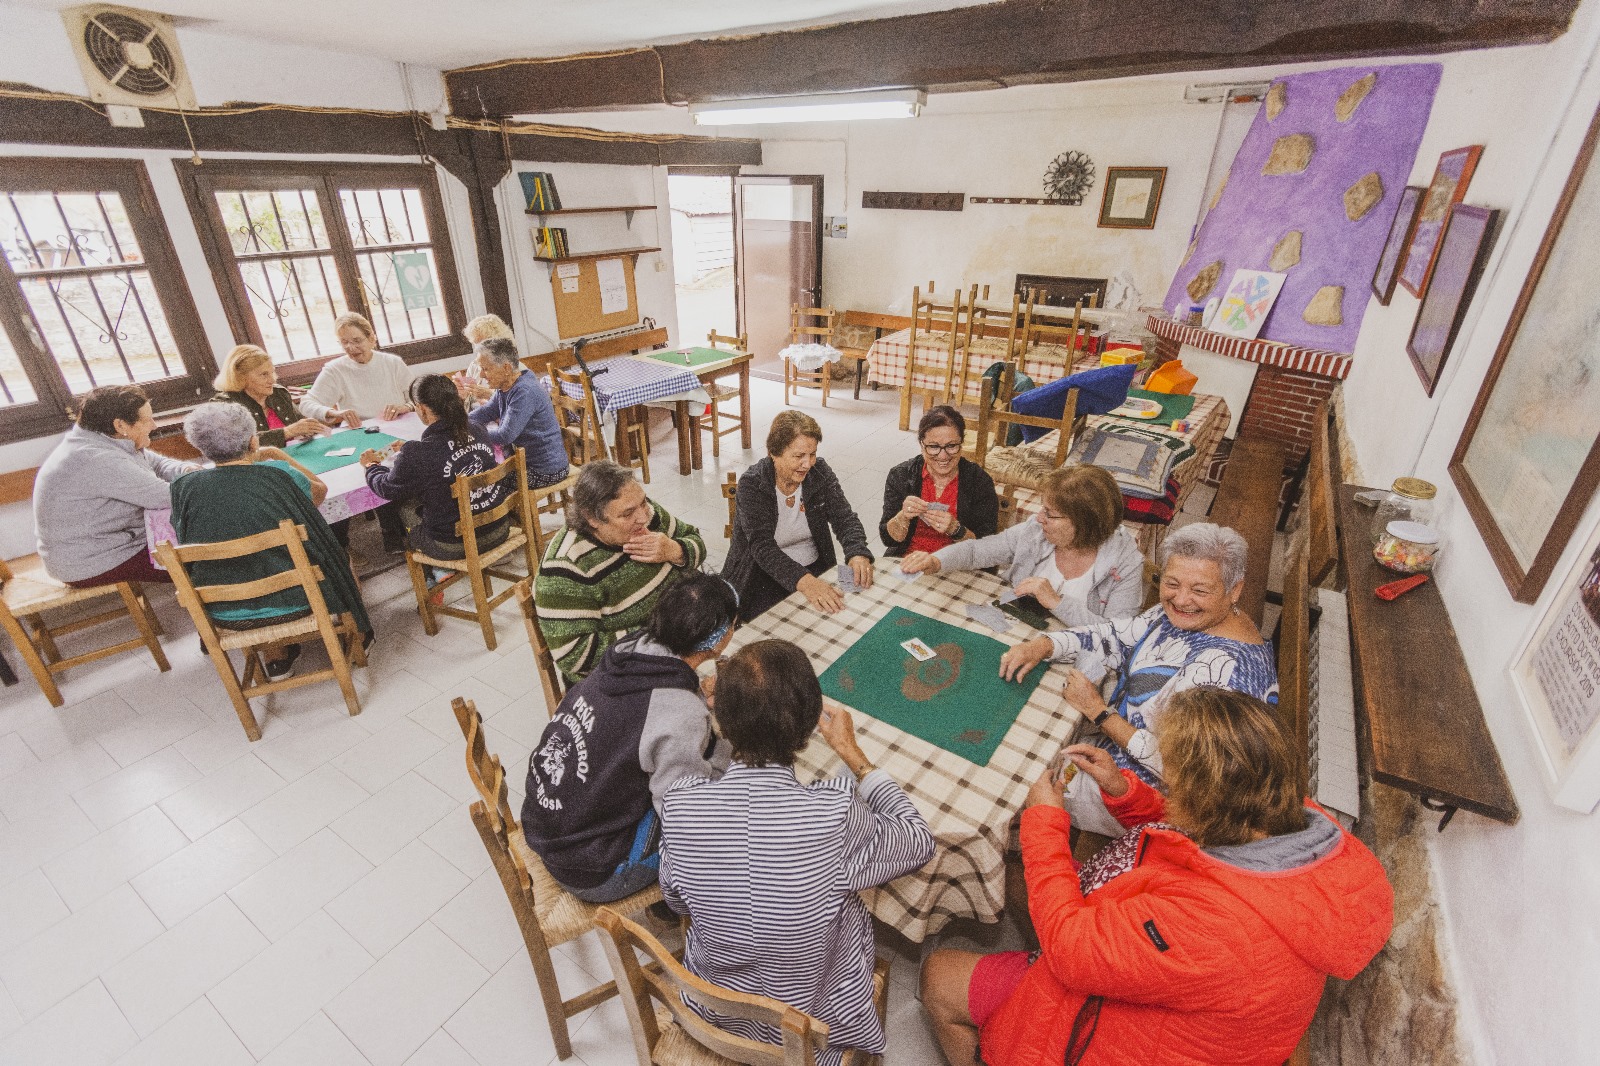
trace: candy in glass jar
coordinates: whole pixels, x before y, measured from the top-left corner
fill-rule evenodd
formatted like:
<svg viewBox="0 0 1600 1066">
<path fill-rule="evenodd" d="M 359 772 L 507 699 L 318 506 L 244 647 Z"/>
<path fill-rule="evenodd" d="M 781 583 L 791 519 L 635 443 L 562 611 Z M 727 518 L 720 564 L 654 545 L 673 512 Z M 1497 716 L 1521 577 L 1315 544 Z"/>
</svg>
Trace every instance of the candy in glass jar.
<svg viewBox="0 0 1600 1066">
<path fill-rule="evenodd" d="M 1390 523 L 1374 549 L 1374 558 L 1382 565 L 1399 573 L 1412 574 L 1431 571 L 1440 546 L 1440 535 L 1430 527 L 1417 522 L 1396 521 Z"/>
<path fill-rule="evenodd" d="M 1419 478 L 1403 477 L 1395 480 L 1388 494 L 1378 503 L 1371 527 L 1371 539 L 1375 546 L 1381 540 L 1391 522 L 1402 521 L 1430 524 L 1434 517 L 1434 502 L 1437 491 L 1433 484 Z"/>
</svg>

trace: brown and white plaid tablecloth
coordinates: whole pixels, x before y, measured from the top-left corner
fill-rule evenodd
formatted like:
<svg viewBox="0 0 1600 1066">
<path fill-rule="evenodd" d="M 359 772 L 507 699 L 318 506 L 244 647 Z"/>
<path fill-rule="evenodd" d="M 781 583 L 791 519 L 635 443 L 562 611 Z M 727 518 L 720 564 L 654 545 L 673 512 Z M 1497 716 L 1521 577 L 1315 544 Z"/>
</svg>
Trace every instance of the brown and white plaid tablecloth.
<svg viewBox="0 0 1600 1066">
<path fill-rule="evenodd" d="M 956 917 L 996 922 L 1004 903 L 1004 851 L 1010 822 L 1020 810 L 1027 791 L 1075 729 L 1080 716 L 1062 698 L 1066 669 L 1046 663 L 1047 672 L 987 765 L 979 766 L 873 718 L 869 707 L 851 707 L 863 753 L 900 783 L 931 827 L 937 843 L 934 857 L 924 868 L 862 895 L 873 915 L 918 943 Z M 882 560 L 872 589 L 849 595 L 844 609 L 836 615 L 821 614 L 796 593 L 736 633 L 732 648 L 765 638 L 788 639 L 807 652 L 820 675 L 894 605 L 1016 645 L 1034 634 L 1019 621 L 1010 632 L 998 635 L 964 615 L 965 604 L 991 601 L 1006 590 L 1000 579 L 983 572 L 928 575 L 908 584 L 897 578 L 897 560 Z M 795 769 L 803 783 L 847 772 L 819 735 L 800 756 Z"/>
<path fill-rule="evenodd" d="M 906 329 L 880 337 L 867 352 L 868 379 L 886 387 L 900 388 L 904 385 L 910 350 L 910 330 Z M 1066 373 L 1067 349 L 1064 345 L 1040 344 L 1030 348 L 1024 358 L 1021 370 L 1038 385 L 1057 379 Z M 973 338 L 970 345 L 969 374 L 975 378 L 994 362 L 1006 358 L 1007 341 L 998 337 Z M 919 366 L 940 365 L 948 352 L 949 334 L 921 334 L 917 344 Z M 1086 351 L 1079 355 L 1072 369 L 1076 371 L 1097 367 L 1104 340 L 1104 333 L 1092 337 Z M 940 388 L 944 382 L 935 375 L 919 370 L 912 383 L 919 388 Z"/>
</svg>

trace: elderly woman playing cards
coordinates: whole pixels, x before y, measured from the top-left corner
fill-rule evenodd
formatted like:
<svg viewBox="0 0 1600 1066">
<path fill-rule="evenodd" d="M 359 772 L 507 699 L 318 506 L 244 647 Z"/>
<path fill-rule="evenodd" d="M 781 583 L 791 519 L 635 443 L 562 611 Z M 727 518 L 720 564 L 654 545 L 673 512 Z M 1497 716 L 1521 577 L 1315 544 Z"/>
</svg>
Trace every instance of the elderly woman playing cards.
<svg viewBox="0 0 1600 1066">
<path fill-rule="evenodd" d="M 1076 663 L 1065 688 L 1065 699 L 1098 729 L 1089 741 L 1110 752 L 1119 768 L 1128 769 L 1149 785 L 1161 787 L 1161 756 L 1151 731 L 1174 694 L 1192 687 L 1227 687 L 1275 704 L 1278 690 L 1273 651 L 1252 621 L 1237 610 L 1247 558 L 1246 541 L 1232 529 L 1206 523 L 1186 526 L 1169 534 L 1164 543 L 1159 605 L 1134 617 L 1042 635 L 1010 649 L 1001 660 L 1001 676 L 1018 679 L 1044 659 Z M 1106 835 L 1119 835 L 1123 828 L 1107 813 L 1099 789 L 1075 777 L 1066 799 L 1075 826 Z M 1115 686 L 1109 698 L 1102 698 L 1101 679 L 1114 676 Z"/>
</svg>

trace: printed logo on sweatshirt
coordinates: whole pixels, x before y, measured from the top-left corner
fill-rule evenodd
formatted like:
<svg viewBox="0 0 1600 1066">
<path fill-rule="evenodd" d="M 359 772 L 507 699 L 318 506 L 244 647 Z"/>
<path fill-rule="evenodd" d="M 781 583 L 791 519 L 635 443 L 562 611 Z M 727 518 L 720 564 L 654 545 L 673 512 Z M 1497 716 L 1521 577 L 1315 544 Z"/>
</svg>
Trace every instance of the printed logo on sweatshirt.
<svg viewBox="0 0 1600 1066">
<path fill-rule="evenodd" d="M 592 706 L 581 696 L 574 700 L 572 708 L 557 715 L 554 720 L 566 727 L 566 732 L 553 731 L 542 747 L 530 757 L 530 763 L 537 761 L 538 772 L 535 777 L 537 803 L 546 810 L 563 810 L 562 800 L 547 793 L 546 786 L 558 789 L 567 774 L 569 760 L 579 781 L 588 782 L 590 766 L 586 735 L 593 732 L 595 722 Z"/>
</svg>

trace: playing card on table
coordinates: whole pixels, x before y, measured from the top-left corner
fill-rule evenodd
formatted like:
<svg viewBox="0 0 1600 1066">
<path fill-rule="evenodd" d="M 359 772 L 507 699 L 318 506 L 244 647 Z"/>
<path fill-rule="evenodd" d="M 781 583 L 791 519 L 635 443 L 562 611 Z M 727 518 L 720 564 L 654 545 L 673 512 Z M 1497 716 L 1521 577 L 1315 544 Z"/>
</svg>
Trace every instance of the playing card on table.
<svg viewBox="0 0 1600 1066">
<path fill-rule="evenodd" d="M 919 661 L 927 661 L 937 657 L 937 653 L 919 638 L 913 638 L 903 642 L 899 645 Z"/>
<path fill-rule="evenodd" d="M 347 457 L 355 454 L 355 447 L 347 447 L 345 448 L 330 450 L 324 454 L 328 457 Z"/>
<path fill-rule="evenodd" d="M 897 569 L 892 572 L 902 583 L 910 583 L 919 579 L 923 576 L 921 572 L 909 573 Z"/>
<path fill-rule="evenodd" d="M 968 604 L 965 609 L 967 616 L 981 623 L 997 633 L 1003 633 L 1012 628 L 1014 623 L 1012 619 L 1002 611 L 988 604 Z"/>
<path fill-rule="evenodd" d="M 839 591 L 845 593 L 853 593 L 859 591 L 859 587 L 856 581 L 853 569 L 848 565 L 838 565 L 837 570 L 837 583 Z"/>
</svg>

